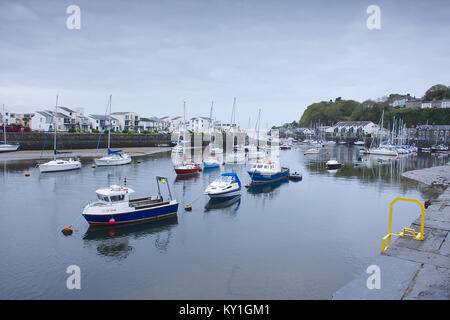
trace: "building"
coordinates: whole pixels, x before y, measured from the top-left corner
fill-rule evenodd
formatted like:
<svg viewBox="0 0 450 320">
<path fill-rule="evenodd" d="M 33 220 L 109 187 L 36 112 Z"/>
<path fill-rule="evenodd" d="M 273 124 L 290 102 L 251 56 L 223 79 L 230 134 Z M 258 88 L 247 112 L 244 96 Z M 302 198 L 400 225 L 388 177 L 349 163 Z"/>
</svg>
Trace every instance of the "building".
<svg viewBox="0 0 450 320">
<path fill-rule="evenodd" d="M 418 141 L 427 143 L 431 145 L 444 143 L 449 144 L 450 142 L 450 125 L 419 125 L 416 127 L 417 133 L 416 137 Z"/>
<path fill-rule="evenodd" d="M 139 122 L 139 116 L 137 113 L 133 112 L 113 112 L 115 113 L 111 113 L 111 114 L 114 118 L 118 120 L 119 126 L 121 131 L 136 131 L 136 132 L 140 131 Z"/>
<path fill-rule="evenodd" d="M 143 116 L 139 121 L 139 127 L 140 127 L 142 131 L 160 132 L 164 130 L 166 130 L 166 122 L 156 117 L 144 118 Z"/>
<path fill-rule="evenodd" d="M 341 121 L 330 127 L 325 130 L 326 134 L 336 137 L 356 137 L 363 136 L 369 134 L 378 134 L 380 129 L 378 125 L 370 121 Z"/>
<path fill-rule="evenodd" d="M 87 118 L 89 122 L 89 127 L 93 130 L 95 130 L 102 131 L 103 129 L 108 130 L 109 126 L 111 126 L 111 131 L 115 131 L 116 132 L 121 131 L 121 129 L 119 125 L 119 121 L 113 117 L 112 117 L 108 115 L 98 115 L 92 114 L 88 116 L 87 117 Z"/>
<path fill-rule="evenodd" d="M 195 116 L 197 117 L 192 117 L 189 121 L 188 126 L 188 130 L 189 130 L 195 133 L 200 133 L 209 131 L 212 127 L 211 121 L 212 119 L 207 117 Z"/>
<path fill-rule="evenodd" d="M 36 111 L 33 115 L 30 127 L 32 131 L 49 131 L 53 120 L 53 116 L 43 111 Z"/>
<path fill-rule="evenodd" d="M 416 99 L 412 100 L 406 101 L 405 106 L 406 109 L 421 108 L 422 101 L 418 99 Z"/>
</svg>

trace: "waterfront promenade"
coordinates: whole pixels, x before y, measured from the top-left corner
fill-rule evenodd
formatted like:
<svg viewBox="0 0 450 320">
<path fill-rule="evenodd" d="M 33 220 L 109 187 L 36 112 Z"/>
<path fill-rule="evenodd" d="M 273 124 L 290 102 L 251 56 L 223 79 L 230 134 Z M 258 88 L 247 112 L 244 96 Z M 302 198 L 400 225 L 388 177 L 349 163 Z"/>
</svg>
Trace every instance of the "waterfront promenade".
<svg viewBox="0 0 450 320">
<path fill-rule="evenodd" d="M 427 299 L 450 299 L 450 187 L 450 165 L 404 172 L 403 176 L 426 184 L 431 187 L 437 187 L 443 190 L 440 196 L 436 199 L 431 201 L 431 205 L 425 210 L 424 241 L 413 240 L 407 237 L 393 239 L 389 248 L 371 263 L 380 267 L 381 275 L 381 289 L 368 289 L 366 283 L 370 274 L 364 273 L 334 293 L 332 299 L 338 300 L 347 299 L 387 299 L 391 300 L 408 299 L 416 300 Z M 420 231 L 421 220 L 419 216 L 409 227 Z"/>
</svg>

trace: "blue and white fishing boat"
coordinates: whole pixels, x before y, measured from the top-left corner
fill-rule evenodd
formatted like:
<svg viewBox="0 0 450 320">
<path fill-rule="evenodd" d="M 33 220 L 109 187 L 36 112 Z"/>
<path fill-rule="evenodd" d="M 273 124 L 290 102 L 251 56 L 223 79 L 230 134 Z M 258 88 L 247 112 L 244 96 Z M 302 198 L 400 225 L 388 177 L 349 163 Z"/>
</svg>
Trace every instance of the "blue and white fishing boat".
<svg viewBox="0 0 450 320">
<path fill-rule="evenodd" d="M 231 198 L 240 195 L 241 189 L 241 183 L 236 173 L 232 172 L 228 173 L 224 173 L 216 180 L 210 184 L 209 184 L 204 193 L 208 195 L 212 200 L 221 200 Z"/>
<path fill-rule="evenodd" d="M 178 202 L 172 197 L 167 178 L 163 177 L 157 177 L 158 195 L 134 199 L 130 199 L 129 195 L 135 191 L 130 188 L 125 186 L 112 185 L 108 188 L 98 189 L 96 192 L 98 200 L 87 204 L 84 208 L 82 215 L 90 225 L 111 225 L 141 222 L 160 219 L 175 216 L 177 215 L 178 206 Z M 164 202 L 160 189 L 159 182 L 167 184 L 169 196 L 169 200 Z"/>
<path fill-rule="evenodd" d="M 268 160 L 264 162 L 259 162 L 252 165 L 252 168 L 248 172 L 253 183 L 257 184 L 258 183 L 268 183 L 289 178 L 289 169 L 285 167 L 281 167 L 279 163 L 275 161 Z"/>
</svg>

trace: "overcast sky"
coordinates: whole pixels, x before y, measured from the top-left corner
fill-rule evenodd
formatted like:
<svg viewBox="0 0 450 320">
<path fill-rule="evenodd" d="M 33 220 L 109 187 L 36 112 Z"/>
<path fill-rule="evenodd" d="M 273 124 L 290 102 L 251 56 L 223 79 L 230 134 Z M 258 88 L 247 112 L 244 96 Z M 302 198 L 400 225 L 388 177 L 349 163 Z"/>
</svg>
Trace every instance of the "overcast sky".
<svg viewBox="0 0 450 320">
<path fill-rule="evenodd" d="M 251 128 L 255 124 L 258 108 L 262 109 L 262 124 L 271 126 L 298 119 L 309 104 L 338 97 L 360 101 L 393 93 L 408 93 L 421 97 L 430 86 L 439 83 L 450 85 L 450 1 L 394 1 L 366 0 L 352 1 L 227 0 L 69 1 L 62 0 L 16 1 L 0 0 L 0 103 L 11 111 L 22 112 L 53 108 L 56 94 L 60 95 L 60 104 L 69 107 L 84 107 L 86 113 L 105 114 L 109 93 L 113 95 L 113 111 L 135 111 L 144 116 L 182 116 L 183 99 L 187 101 L 187 117 L 194 115 L 209 116 L 211 100 L 214 100 L 214 117 L 228 123 L 231 117 L 233 97 L 237 97 L 237 116 L 239 124 L 246 128 L 251 116 Z M 81 10 L 81 30 L 69 30 L 66 26 L 67 6 L 77 4 Z M 369 30 L 366 25 L 368 5 L 377 4 L 381 10 L 381 30 Z"/>
</svg>

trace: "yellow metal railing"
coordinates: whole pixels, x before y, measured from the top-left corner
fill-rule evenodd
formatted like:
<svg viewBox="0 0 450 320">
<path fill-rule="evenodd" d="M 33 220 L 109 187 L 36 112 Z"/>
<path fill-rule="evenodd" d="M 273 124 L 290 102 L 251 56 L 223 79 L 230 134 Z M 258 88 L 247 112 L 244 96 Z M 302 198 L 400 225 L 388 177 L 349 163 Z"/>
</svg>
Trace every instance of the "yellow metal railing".
<svg viewBox="0 0 450 320">
<path fill-rule="evenodd" d="M 389 222 L 389 227 L 388 234 L 382 238 L 382 247 L 381 252 L 383 252 L 390 246 L 391 236 L 406 237 L 410 237 L 415 240 L 424 240 L 424 220 L 425 208 L 423 204 L 418 200 L 414 199 L 402 198 L 396 198 L 390 203 Z M 403 228 L 402 232 L 396 234 L 391 232 L 392 222 L 392 213 L 393 205 L 398 201 L 403 201 L 414 202 L 420 205 L 422 210 L 421 219 L 421 228 L 419 233 L 415 229 L 409 228 Z"/>
</svg>

